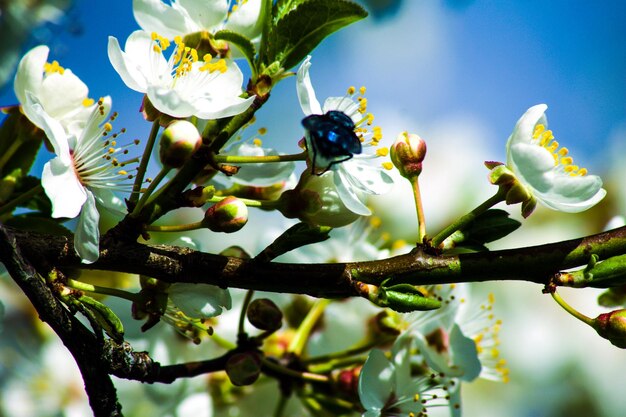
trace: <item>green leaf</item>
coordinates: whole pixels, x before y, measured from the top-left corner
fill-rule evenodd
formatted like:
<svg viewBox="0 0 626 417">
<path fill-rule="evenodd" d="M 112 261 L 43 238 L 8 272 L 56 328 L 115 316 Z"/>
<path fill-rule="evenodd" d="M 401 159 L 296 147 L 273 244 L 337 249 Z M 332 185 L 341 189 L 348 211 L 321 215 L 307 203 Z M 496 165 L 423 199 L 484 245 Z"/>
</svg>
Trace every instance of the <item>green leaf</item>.
<svg viewBox="0 0 626 417">
<path fill-rule="evenodd" d="M 243 35 L 229 30 L 220 30 L 213 35 L 216 40 L 223 40 L 227 42 L 236 46 L 242 53 L 248 61 L 251 67 L 254 68 L 254 58 L 256 54 L 256 51 L 254 46 L 250 39 Z"/>
<path fill-rule="evenodd" d="M 296 65 L 312 51 L 321 41 L 332 33 L 346 26 L 367 16 L 367 12 L 360 5 L 344 0 L 309 0 L 303 1 L 282 2 L 285 9 L 292 8 L 277 21 L 269 34 L 269 39 L 267 43 L 268 51 L 265 64 L 269 66 L 273 61 L 279 61 L 286 70 Z"/>
<path fill-rule="evenodd" d="M 415 311 L 426 311 L 440 308 L 442 303 L 438 300 L 433 298 L 427 297 L 419 290 L 415 286 L 408 284 L 398 284 L 387 287 L 384 282 L 379 288 L 379 296 L 371 301 L 382 307 L 390 308 L 395 311 L 405 313 Z"/>
<path fill-rule="evenodd" d="M 123 342 L 124 329 L 121 321 L 118 317 L 109 307 L 93 298 L 86 295 L 82 295 L 76 299 L 85 307 L 84 313 L 91 314 L 91 318 L 99 325 L 103 328 L 106 333 L 114 340 L 119 343 Z"/>
<path fill-rule="evenodd" d="M 23 173 L 28 173 L 33 163 L 38 152 L 44 137 L 43 131 L 34 126 L 17 108 L 9 109 L 9 114 L 5 119 L 0 127 L 0 174 L 4 177 L 9 173 L 17 169 L 21 169 Z"/>
<path fill-rule="evenodd" d="M 462 229 L 456 232 L 446 240 L 445 247 L 463 248 L 475 251 L 488 251 L 484 244 L 503 238 L 520 227 L 521 223 L 515 219 L 511 219 L 507 211 L 499 209 L 490 209 L 480 215 L 472 222 L 467 225 Z"/>
<path fill-rule="evenodd" d="M 289 13 L 301 4 L 308 0 L 278 0 L 274 6 L 273 11 L 274 22 L 277 22 L 283 18 Z"/>
<path fill-rule="evenodd" d="M 329 233 L 332 229 L 328 227 L 313 226 L 306 223 L 298 223 L 287 230 L 281 235 L 271 244 L 255 257 L 255 259 L 268 262 L 285 253 L 300 247 L 307 245 L 324 241 L 329 238 Z"/>
</svg>

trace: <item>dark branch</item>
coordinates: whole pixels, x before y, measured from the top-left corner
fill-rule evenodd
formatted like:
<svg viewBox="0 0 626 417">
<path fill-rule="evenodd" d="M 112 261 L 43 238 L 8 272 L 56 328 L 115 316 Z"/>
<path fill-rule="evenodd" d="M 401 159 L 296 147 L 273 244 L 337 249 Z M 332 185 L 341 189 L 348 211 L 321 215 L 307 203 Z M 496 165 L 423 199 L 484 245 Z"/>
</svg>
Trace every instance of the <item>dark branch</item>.
<svg viewBox="0 0 626 417">
<path fill-rule="evenodd" d="M 12 277 L 25 293 L 37 310 L 42 321 L 48 323 L 57 334 L 74 357 L 82 375 L 90 404 L 95 416 L 122 416 L 121 407 L 117 400 L 116 391 L 106 369 L 99 360 L 102 347 L 94 334 L 85 327 L 56 299 L 39 274 L 22 255 L 20 243 L 15 238 L 6 228 L 0 225 L 0 259 Z"/>
<path fill-rule="evenodd" d="M 142 274 L 169 282 L 203 283 L 229 287 L 287 293 L 298 293 L 330 298 L 357 296 L 359 282 L 378 284 L 390 277 L 396 281 L 422 285 L 440 283 L 489 281 L 494 280 L 522 280 L 546 285 L 551 276 L 559 270 L 585 265 L 592 253 L 597 254 L 601 260 L 613 256 L 626 253 L 626 226 L 612 231 L 587 237 L 533 247 L 451 256 L 437 256 L 428 254 L 418 248 L 408 254 L 377 261 L 350 263 L 318 264 L 289 264 L 249 260 L 203 253 L 186 248 L 167 246 L 154 246 L 125 242 L 104 242 L 98 262 L 88 265 L 82 264 L 75 254 L 70 238 L 34 234 L 25 232 L 14 232 L 23 251 L 32 259 L 42 257 L 60 267 L 74 267 Z"/>
</svg>

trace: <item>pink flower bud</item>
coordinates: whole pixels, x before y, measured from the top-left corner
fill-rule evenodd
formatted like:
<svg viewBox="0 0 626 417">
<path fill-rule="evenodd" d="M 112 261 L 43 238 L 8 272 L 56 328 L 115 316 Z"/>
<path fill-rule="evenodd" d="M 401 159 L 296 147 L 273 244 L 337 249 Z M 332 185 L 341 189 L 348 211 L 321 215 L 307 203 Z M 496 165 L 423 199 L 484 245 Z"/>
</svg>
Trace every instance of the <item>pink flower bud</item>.
<svg viewBox="0 0 626 417">
<path fill-rule="evenodd" d="M 160 159 L 163 165 L 175 168 L 180 168 L 202 144 L 202 138 L 196 127 L 190 122 L 183 120 L 175 120 L 163 131 L 161 136 L 159 153 Z"/>
<path fill-rule="evenodd" d="M 600 336 L 610 341 L 614 345 L 619 348 L 626 349 L 626 309 L 622 309 L 599 315 L 593 322 L 593 326 Z"/>
<path fill-rule="evenodd" d="M 424 140 L 416 134 L 410 134 L 407 132 L 403 132 L 398 135 L 396 140 L 390 149 L 390 156 L 393 163 L 403 177 L 410 178 L 420 175 L 422 168 L 422 163 L 425 157 L 427 148 Z"/>
<path fill-rule="evenodd" d="M 204 226 L 215 232 L 233 233 L 241 229 L 248 222 L 248 208 L 240 199 L 230 196 L 210 207 L 206 212 L 203 222 Z"/>
</svg>

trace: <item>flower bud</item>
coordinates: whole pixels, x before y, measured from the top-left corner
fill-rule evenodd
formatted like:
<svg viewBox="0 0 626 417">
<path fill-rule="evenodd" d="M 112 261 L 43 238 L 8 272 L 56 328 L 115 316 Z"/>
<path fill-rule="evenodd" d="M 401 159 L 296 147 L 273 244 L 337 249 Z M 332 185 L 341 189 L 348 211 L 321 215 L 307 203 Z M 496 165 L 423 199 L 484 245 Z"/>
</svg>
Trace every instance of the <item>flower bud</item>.
<svg viewBox="0 0 626 417">
<path fill-rule="evenodd" d="M 425 157 L 427 148 L 424 140 L 416 134 L 410 134 L 407 132 L 403 132 L 398 135 L 396 140 L 390 149 L 390 156 L 393 163 L 403 177 L 408 178 L 419 176 L 422 170 L 422 163 Z"/>
<path fill-rule="evenodd" d="M 251 352 L 235 353 L 227 360 L 225 370 L 232 384 L 236 386 L 252 385 L 258 378 L 261 372 L 261 358 L 259 352 L 249 351 Z"/>
<path fill-rule="evenodd" d="M 615 346 L 626 350 L 626 309 L 620 309 L 622 310 L 617 310 L 607 313 L 601 314 L 593 320 L 593 324 L 592 325 L 600 336 L 610 341 Z"/>
<path fill-rule="evenodd" d="M 160 159 L 163 165 L 175 168 L 180 168 L 202 144 L 202 138 L 196 127 L 190 122 L 183 120 L 176 120 L 168 125 L 161 135 L 159 153 Z"/>
<path fill-rule="evenodd" d="M 290 218 L 298 218 L 303 221 L 316 226 L 342 227 L 351 223 L 358 219 L 359 215 L 352 212 L 344 205 L 334 184 L 333 179 L 334 172 L 328 171 L 321 175 L 312 175 L 308 169 L 303 173 L 297 186 L 294 190 L 287 191 L 282 194 L 280 200 L 282 204 L 279 209 L 284 216 Z"/>
<path fill-rule="evenodd" d="M 248 208 L 240 199 L 230 196 L 210 207 L 206 212 L 203 221 L 204 226 L 215 232 L 233 233 L 241 229 L 248 222 Z"/>
<path fill-rule="evenodd" d="M 409 284 L 399 284 L 388 287 L 383 284 L 375 291 L 370 291 L 369 296 L 370 301 L 381 307 L 386 307 L 398 312 L 408 313 L 414 311 L 424 311 L 436 309 L 441 307 L 441 302 L 433 298 L 427 297 L 418 289 L 414 286 Z"/>
<path fill-rule="evenodd" d="M 276 331 L 281 327 L 282 323 L 283 315 L 280 309 L 276 305 L 275 303 L 268 299 L 255 299 L 250 304 L 247 311 L 247 317 L 250 323 L 255 327 L 261 330 L 270 331 Z"/>
</svg>

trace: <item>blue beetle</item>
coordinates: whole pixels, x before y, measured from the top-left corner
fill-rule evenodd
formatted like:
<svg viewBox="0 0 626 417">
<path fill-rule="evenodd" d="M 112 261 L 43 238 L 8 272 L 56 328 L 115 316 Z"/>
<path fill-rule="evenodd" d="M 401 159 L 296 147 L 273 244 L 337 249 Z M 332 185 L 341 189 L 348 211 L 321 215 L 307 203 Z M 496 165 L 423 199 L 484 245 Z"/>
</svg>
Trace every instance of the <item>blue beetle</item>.
<svg viewBox="0 0 626 417">
<path fill-rule="evenodd" d="M 320 175 L 329 170 L 333 164 L 341 163 L 352 158 L 354 154 L 360 154 L 362 150 L 361 142 L 354 131 L 355 125 L 352 119 L 342 111 L 332 110 L 322 115 L 312 115 L 308 116 L 302 120 L 302 124 L 306 130 L 305 136 L 307 145 L 311 147 L 312 156 L 312 173 Z M 318 165 L 324 169 L 320 172 L 315 172 Z"/>
</svg>

